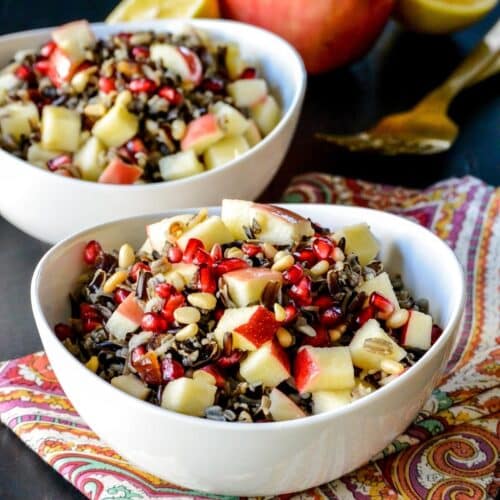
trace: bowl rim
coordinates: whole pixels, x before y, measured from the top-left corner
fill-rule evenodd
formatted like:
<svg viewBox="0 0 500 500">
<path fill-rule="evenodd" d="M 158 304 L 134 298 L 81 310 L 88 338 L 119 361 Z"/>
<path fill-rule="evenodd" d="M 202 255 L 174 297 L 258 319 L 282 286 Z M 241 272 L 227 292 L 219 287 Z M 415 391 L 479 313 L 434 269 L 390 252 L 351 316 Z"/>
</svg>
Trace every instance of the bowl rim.
<svg viewBox="0 0 500 500">
<path fill-rule="evenodd" d="M 154 31 L 168 31 L 169 25 L 186 26 L 194 26 L 217 35 L 217 27 L 226 25 L 250 32 L 255 32 L 255 36 L 266 36 L 275 44 L 280 45 L 291 55 L 289 64 L 295 66 L 294 71 L 299 71 L 299 83 L 294 89 L 293 96 L 287 110 L 282 115 L 278 123 L 271 132 L 258 143 L 236 158 L 217 168 L 204 171 L 193 176 L 173 180 L 129 185 L 101 183 L 57 175 L 57 179 L 64 183 L 80 183 L 84 182 L 86 186 L 93 186 L 98 190 L 119 189 L 125 191 L 130 190 L 139 191 L 153 189 L 161 189 L 171 184 L 174 188 L 192 182 L 194 178 L 209 179 L 217 173 L 233 167 L 242 162 L 249 160 L 253 154 L 261 151 L 276 139 L 288 125 L 294 113 L 300 108 L 305 94 L 307 83 L 307 75 L 303 60 L 296 49 L 289 42 L 272 32 L 256 26 L 236 21 L 224 19 L 172 19 L 141 21 L 136 21 L 125 23 L 107 24 L 102 22 L 90 24 L 92 28 L 105 28 L 113 32 L 127 31 L 143 29 L 150 29 Z M 18 39 L 47 34 L 58 26 L 47 27 L 16 32 L 0 36 L 0 44 Z M 39 167 L 0 148 L 0 158 L 4 157 L 9 161 L 16 161 L 20 167 L 32 169 L 44 175 L 54 175 Z M 234 40 L 239 43 L 238 39 Z"/>
<path fill-rule="evenodd" d="M 459 299 L 453 308 L 449 320 L 435 344 L 410 368 L 390 383 L 343 407 L 328 412 L 288 421 L 254 423 L 232 422 L 222 422 L 178 413 L 136 398 L 116 388 L 89 370 L 70 353 L 55 335 L 53 328 L 48 322 L 43 312 L 38 296 L 41 272 L 48 261 L 74 242 L 88 234 L 117 224 L 141 219 L 171 216 L 191 210 L 199 210 L 199 207 L 164 211 L 157 214 L 150 214 L 124 218 L 97 225 L 74 233 L 50 248 L 40 260 L 33 273 L 30 291 L 32 310 L 40 337 L 44 338 L 38 323 L 41 322 L 45 331 L 56 344 L 60 354 L 78 366 L 79 377 L 92 375 L 94 381 L 104 388 L 110 388 L 117 398 L 125 397 L 130 404 L 138 404 L 146 411 L 158 412 L 158 417 L 178 419 L 182 422 L 215 430 L 254 432 L 258 430 L 269 432 L 309 425 L 321 425 L 332 419 L 341 417 L 350 412 L 354 412 L 376 401 L 382 395 L 396 390 L 410 379 L 417 366 L 422 371 L 429 362 L 432 354 L 442 347 L 458 326 L 462 316 L 465 302 L 465 278 L 463 269 L 452 249 L 442 240 L 428 229 L 410 220 L 399 215 L 374 209 L 354 206 L 305 203 L 279 203 L 274 204 L 300 213 L 302 208 L 319 209 L 329 207 L 333 210 L 343 210 L 362 215 L 366 213 L 389 219 L 388 222 L 407 225 L 410 230 L 416 231 L 424 237 L 430 238 L 450 259 L 460 281 Z M 220 211 L 220 207 L 212 206 L 209 211 Z"/>
</svg>

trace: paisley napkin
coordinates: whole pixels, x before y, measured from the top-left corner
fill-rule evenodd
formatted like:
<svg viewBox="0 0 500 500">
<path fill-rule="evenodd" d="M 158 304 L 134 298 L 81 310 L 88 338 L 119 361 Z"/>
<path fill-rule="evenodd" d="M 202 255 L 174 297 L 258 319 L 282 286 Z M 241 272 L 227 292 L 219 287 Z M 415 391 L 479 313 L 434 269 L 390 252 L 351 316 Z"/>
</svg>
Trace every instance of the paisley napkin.
<svg viewBox="0 0 500 500">
<path fill-rule="evenodd" d="M 495 498 L 500 488 L 498 465 L 500 442 L 500 292 L 500 192 L 471 177 L 447 180 L 422 191 L 374 184 L 322 174 L 308 174 L 296 177 L 282 198 L 287 202 L 314 202 L 359 205 L 391 211 L 412 219 L 432 230 L 453 248 L 466 271 L 468 295 L 465 314 L 460 328 L 459 339 L 440 384 L 408 430 L 363 467 L 326 485 L 300 493 L 300 498 L 307 500 L 323 497 L 343 499 L 396 498 L 466 499 Z M 129 499 L 164 499 L 180 496 L 192 498 L 215 498 L 201 492 L 185 490 L 161 480 L 132 466 L 100 440 L 78 415 L 62 391 L 44 353 L 40 352 L 0 364 L 0 420 L 20 437 L 24 442 L 87 497 L 96 500 Z"/>
</svg>

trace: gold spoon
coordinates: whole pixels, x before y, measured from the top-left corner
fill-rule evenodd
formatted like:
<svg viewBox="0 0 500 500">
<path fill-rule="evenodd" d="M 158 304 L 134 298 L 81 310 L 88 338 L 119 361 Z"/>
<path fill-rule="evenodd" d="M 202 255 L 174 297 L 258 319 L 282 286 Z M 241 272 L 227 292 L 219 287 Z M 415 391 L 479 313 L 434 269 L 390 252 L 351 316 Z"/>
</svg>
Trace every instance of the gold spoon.
<svg viewBox="0 0 500 500">
<path fill-rule="evenodd" d="M 458 127 L 447 115 L 448 107 L 456 95 L 463 89 L 497 72 L 500 67 L 500 21 L 498 21 L 479 44 L 445 82 L 427 95 L 410 111 L 390 115 L 382 119 L 370 130 L 353 135 L 317 134 L 319 138 L 354 151 L 374 151 L 386 155 L 409 154 L 433 154 L 448 150 L 456 139 L 459 131 Z"/>
</svg>

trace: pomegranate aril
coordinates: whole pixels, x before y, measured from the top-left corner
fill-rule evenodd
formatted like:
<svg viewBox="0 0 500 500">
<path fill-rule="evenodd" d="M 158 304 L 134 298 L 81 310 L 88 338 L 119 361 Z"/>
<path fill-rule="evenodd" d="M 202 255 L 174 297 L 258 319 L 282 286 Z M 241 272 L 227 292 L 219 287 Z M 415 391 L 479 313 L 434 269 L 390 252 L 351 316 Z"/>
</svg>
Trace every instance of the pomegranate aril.
<svg viewBox="0 0 500 500">
<path fill-rule="evenodd" d="M 376 311 L 374 307 L 370 305 L 369 306 L 361 310 L 357 317 L 356 316 L 356 321 L 357 325 L 361 327 L 362 326 L 370 319 L 374 318 L 376 313 Z"/>
<path fill-rule="evenodd" d="M 167 259 L 172 263 L 180 263 L 183 258 L 183 254 L 182 250 L 178 247 L 176 246 L 172 246 L 168 248 L 167 253 Z"/>
<path fill-rule="evenodd" d="M 253 257 L 262 252 L 262 247 L 261 249 L 260 245 L 248 243 L 243 243 L 241 249 L 244 253 L 250 257 Z"/>
<path fill-rule="evenodd" d="M 333 300 L 330 296 L 326 295 L 320 295 L 314 299 L 313 304 L 315 306 L 321 311 L 331 307 L 333 304 Z"/>
<path fill-rule="evenodd" d="M 157 84 L 153 81 L 149 79 L 145 78 L 138 78 L 131 80 L 128 86 L 129 90 L 135 93 L 142 93 L 140 92 L 149 93 L 153 93 L 157 88 Z"/>
<path fill-rule="evenodd" d="M 120 304 L 124 301 L 131 292 L 128 290 L 119 287 L 117 288 L 116 288 L 113 294 L 113 296 L 115 303 L 119 305 Z"/>
<path fill-rule="evenodd" d="M 167 320 L 159 313 L 150 312 L 143 315 L 141 323 L 141 328 L 146 331 L 157 333 L 164 332 L 167 330 L 168 326 Z"/>
<path fill-rule="evenodd" d="M 313 242 L 312 247 L 313 245 L 313 250 L 315 254 L 319 260 L 324 260 L 330 258 L 331 255 L 334 249 L 334 245 L 331 241 L 326 238 L 316 238 Z"/>
<path fill-rule="evenodd" d="M 245 260 L 237 258 L 230 258 L 228 259 L 224 259 L 216 264 L 214 266 L 214 271 L 216 276 L 219 277 L 228 272 L 247 268 L 250 266 Z"/>
<path fill-rule="evenodd" d="M 289 292 L 290 297 L 297 303 L 302 306 L 307 306 L 312 304 L 311 281 L 309 277 L 305 276 L 297 283 L 292 286 Z"/>
<path fill-rule="evenodd" d="M 142 271 L 146 272 L 146 271 L 150 272 L 151 271 L 150 266 L 142 262 L 136 262 L 132 267 L 129 273 L 129 276 L 132 281 L 135 282 L 137 281 L 139 274 Z"/>
<path fill-rule="evenodd" d="M 115 90 L 116 90 L 116 86 L 115 81 L 113 78 L 105 77 L 100 77 L 98 81 L 98 87 L 101 92 L 105 93 L 109 93 Z"/>
<path fill-rule="evenodd" d="M 296 284 L 301 280 L 304 275 L 303 269 L 300 265 L 296 264 L 292 266 L 287 270 L 283 272 L 283 277 L 286 283 L 292 284 Z"/>
<path fill-rule="evenodd" d="M 215 293 L 217 289 L 217 284 L 211 268 L 207 266 L 202 266 L 199 270 L 199 287 L 202 292 L 209 293 Z"/>
<path fill-rule="evenodd" d="M 372 292 L 370 296 L 370 304 L 376 309 L 386 314 L 391 314 L 394 310 L 394 305 L 387 298 L 380 294 L 376 292 Z"/>
<path fill-rule="evenodd" d="M 203 80 L 201 85 L 204 90 L 210 91 L 214 93 L 221 93 L 224 89 L 224 82 L 222 79 L 214 77 L 210 77 L 212 78 L 206 78 Z"/>
<path fill-rule="evenodd" d="M 58 156 L 57 156 L 47 161 L 47 168 L 51 171 L 53 172 L 64 166 L 71 165 L 73 159 L 71 154 L 63 154 Z"/>
<path fill-rule="evenodd" d="M 121 32 L 116 35 L 116 36 L 121 39 L 125 41 L 128 41 L 133 35 L 132 33 L 128 32 Z"/>
<path fill-rule="evenodd" d="M 326 347 L 330 345 L 330 338 L 327 330 L 324 326 L 320 325 L 316 325 L 313 330 L 317 331 L 315 337 L 304 335 L 302 341 L 302 345 L 309 345 L 315 347 Z"/>
<path fill-rule="evenodd" d="M 241 79 L 252 79 L 256 78 L 256 73 L 257 75 L 256 69 L 253 67 L 246 67 L 242 72 L 239 77 Z"/>
<path fill-rule="evenodd" d="M 170 358 L 165 358 L 162 362 L 162 377 L 164 382 L 172 381 L 179 378 L 183 376 L 185 372 L 183 365 L 177 361 Z"/>
<path fill-rule="evenodd" d="M 97 258 L 103 253 L 102 248 L 100 244 L 95 240 L 91 240 L 85 246 L 83 254 L 83 258 L 86 264 L 91 265 L 95 265 Z"/>
<path fill-rule="evenodd" d="M 284 324 L 288 324 L 295 320 L 297 316 L 298 312 L 297 308 L 293 305 L 289 304 L 284 307 L 285 311 L 285 319 L 283 322 Z"/>
<path fill-rule="evenodd" d="M 183 95 L 174 88 L 169 86 L 164 86 L 158 90 L 158 95 L 162 98 L 166 100 L 173 105 L 176 106 L 180 105 L 183 101 Z"/>
<path fill-rule="evenodd" d="M 216 243 L 212 248 L 210 254 L 212 258 L 214 261 L 218 261 L 222 259 L 223 257 L 223 253 L 222 248 L 220 244 Z"/>
<path fill-rule="evenodd" d="M 431 332 L 431 345 L 433 345 L 438 339 L 441 335 L 443 331 L 442 328 L 435 324 L 433 324 Z"/>
<path fill-rule="evenodd" d="M 50 64 L 48 60 L 41 60 L 34 63 L 33 67 L 35 71 L 44 76 L 48 74 L 50 70 Z"/>
<path fill-rule="evenodd" d="M 173 314 L 175 310 L 185 304 L 185 298 L 182 294 L 178 292 L 174 292 L 167 301 L 163 307 L 162 314 L 166 321 L 170 323 L 174 321 L 174 317 Z"/>
<path fill-rule="evenodd" d="M 342 316 L 342 312 L 340 308 L 334 307 L 330 307 L 321 313 L 320 317 L 320 321 L 322 325 L 328 328 L 335 326 L 338 323 Z"/>
<path fill-rule="evenodd" d="M 54 330 L 56 336 L 60 341 L 64 341 L 65 339 L 70 338 L 72 337 L 74 333 L 72 328 L 68 325 L 63 323 L 59 323 L 55 325 Z"/>
<path fill-rule="evenodd" d="M 201 265 L 205 265 L 212 266 L 213 264 L 213 260 L 210 254 L 204 250 L 200 249 L 198 249 L 195 253 L 194 257 L 192 262 L 196 265 L 201 266 Z"/>
<path fill-rule="evenodd" d="M 294 253 L 294 256 L 297 261 L 304 263 L 309 267 L 312 267 L 317 261 L 316 255 L 312 249 L 303 249 Z"/>
<path fill-rule="evenodd" d="M 49 41 L 41 47 L 40 51 L 40 55 L 45 58 L 48 58 L 56 48 L 56 43 L 53 41 Z"/>
<path fill-rule="evenodd" d="M 29 81 L 33 79 L 34 75 L 30 67 L 26 65 L 23 64 L 18 67 L 15 71 L 15 76 L 21 80 L 25 81 Z"/>
<path fill-rule="evenodd" d="M 130 359 L 131 365 L 135 368 L 136 363 L 146 354 L 146 346 L 142 345 L 135 348 L 131 351 Z"/>
<path fill-rule="evenodd" d="M 148 58 L 150 54 L 150 50 L 146 47 L 142 46 L 136 46 L 132 48 L 131 52 L 134 59 L 144 59 Z"/>
<path fill-rule="evenodd" d="M 214 312 L 214 319 L 218 322 L 222 317 L 225 311 L 225 309 L 223 308 L 216 308 Z"/>
<path fill-rule="evenodd" d="M 90 304 L 84 302 L 82 303 L 81 303 L 79 308 L 80 312 L 80 319 L 85 320 L 89 320 L 100 321 L 101 317 L 100 314 L 96 308 Z"/>
<path fill-rule="evenodd" d="M 156 284 L 155 290 L 156 294 L 161 298 L 167 300 L 170 298 L 175 289 L 171 284 L 167 283 L 161 283 L 157 285 Z"/>
<path fill-rule="evenodd" d="M 82 323 L 82 332 L 87 333 L 91 332 L 99 327 L 101 327 L 101 323 L 100 321 L 96 321 L 89 319 L 83 319 L 81 325 Z"/>
<path fill-rule="evenodd" d="M 244 353 L 241 351 L 234 351 L 228 356 L 223 356 L 216 360 L 216 364 L 221 367 L 223 368 L 227 368 L 236 365 L 242 358 Z"/>
<path fill-rule="evenodd" d="M 143 141 L 139 138 L 136 137 L 127 142 L 126 146 L 125 146 L 128 151 L 134 155 L 138 153 L 146 153 L 146 148 Z"/>
<path fill-rule="evenodd" d="M 194 238 L 188 239 L 188 241 L 184 251 L 183 258 L 183 262 L 188 263 L 192 263 L 195 256 L 196 252 L 200 249 L 204 250 L 204 246 L 201 240 Z"/>
</svg>

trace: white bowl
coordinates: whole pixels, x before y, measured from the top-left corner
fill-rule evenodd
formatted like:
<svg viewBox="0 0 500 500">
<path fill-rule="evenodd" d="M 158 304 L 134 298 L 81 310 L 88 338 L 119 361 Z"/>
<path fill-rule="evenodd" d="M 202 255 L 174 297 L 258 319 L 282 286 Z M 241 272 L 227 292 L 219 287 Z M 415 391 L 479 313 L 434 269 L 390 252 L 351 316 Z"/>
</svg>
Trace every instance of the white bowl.
<svg viewBox="0 0 500 500">
<path fill-rule="evenodd" d="M 124 241 L 138 246 L 145 237 L 144 226 L 161 216 L 142 216 L 99 226 L 70 237 L 53 248 L 43 257 L 34 273 L 31 290 L 33 312 L 44 347 L 59 381 L 78 412 L 97 434 L 131 462 L 156 475 L 182 486 L 214 493 L 244 496 L 270 495 L 298 491 L 332 480 L 363 464 L 389 443 L 409 425 L 432 391 L 449 356 L 464 305 L 464 283 L 461 267 L 449 247 L 427 230 L 397 216 L 367 209 L 324 205 L 286 205 L 291 209 L 327 227 L 367 222 L 382 245 L 381 257 L 391 272 L 401 272 L 406 286 L 418 297 L 429 298 L 431 312 L 436 322 L 444 327 L 443 334 L 419 362 L 390 384 L 340 410 L 288 422 L 248 424 L 218 422 L 177 414 L 136 399 L 118 390 L 88 370 L 67 351 L 53 333 L 53 325 L 68 318 L 70 313 L 68 295 L 75 287 L 77 279 L 82 270 L 82 251 L 87 240 L 96 239 L 107 249 L 118 248 Z"/>
<path fill-rule="evenodd" d="M 221 20 L 165 20 L 112 25 L 93 24 L 92 28 L 98 37 L 102 38 L 112 33 L 145 29 L 178 32 L 187 24 L 203 30 L 216 40 L 238 42 L 244 58 L 257 63 L 270 85 L 272 93 L 278 97 L 283 109 L 283 117 L 277 126 L 263 141 L 235 160 L 222 167 L 182 180 L 142 185 L 124 186 L 100 184 L 54 175 L 0 150 L 0 214 L 17 227 L 34 237 L 52 243 L 86 227 L 120 218 L 197 205 L 218 205 L 224 197 L 254 199 L 265 189 L 277 171 L 285 155 L 293 135 L 301 109 L 306 85 L 306 76 L 301 57 L 288 43 L 270 32 L 246 24 Z M 0 37 L 0 67 L 6 64 L 17 50 L 37 47 L 50 38 L 51 28 Z"/>
</svg>

